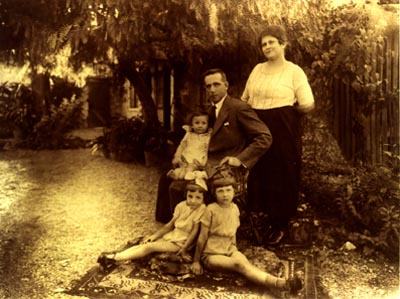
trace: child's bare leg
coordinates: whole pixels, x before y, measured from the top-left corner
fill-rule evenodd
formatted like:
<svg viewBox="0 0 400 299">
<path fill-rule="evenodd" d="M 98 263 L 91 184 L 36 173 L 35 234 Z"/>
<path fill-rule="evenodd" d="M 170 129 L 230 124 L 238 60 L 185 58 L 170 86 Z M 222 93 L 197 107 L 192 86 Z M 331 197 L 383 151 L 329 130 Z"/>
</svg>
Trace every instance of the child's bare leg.
<svg viewBox="0 0 400 299">
<path fill-rule="evenodd" d="M 142 258 L 152 253 L 161 252 L 177 252 L 180 248 L 180 247 L 170 242 L 164 241 L 157 241 L 138 245 L 129 248 L 121 252 L 116 253 L 115 256 L 108 256 L 116 261 L 129 260 L 133 260 Z"/>
<path fill-rule="evenodd" d="M 243 275 L 248 279 L 253 282 L 258 284 L 270 287 L 284 288 L 286 285 L 286 279 L 281 279 L 266 272 L 258 268 L 252 264 L 250 262 L 245 255 L 238 251 L 236 251 L 231 256 L 237 263 L 237 271 Z"/>
<path fill-rule="evenodd" d="M 286 287 L 286 280 L 278 278 L 256 267 L 250 263 L 246 257 L 241 252 L 237 251 L 230 256 L 212 255 L 209 256 L 205 264 L 208 268 L 216 270 L 224 270 L 233 271 L 241 274 L 251 281 L 257 284 L 270 287 L 276 287 L 281 289 Z"/>
</svg>

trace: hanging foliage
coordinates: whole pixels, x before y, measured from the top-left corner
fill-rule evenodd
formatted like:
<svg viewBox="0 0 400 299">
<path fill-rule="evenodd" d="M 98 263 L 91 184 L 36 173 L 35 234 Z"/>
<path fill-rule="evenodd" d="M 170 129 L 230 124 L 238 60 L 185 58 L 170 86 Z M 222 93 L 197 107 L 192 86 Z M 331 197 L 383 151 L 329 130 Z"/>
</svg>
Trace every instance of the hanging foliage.
<svg viewBox="0 0 400 299">
<path fill-rule="evenodd" d="M 372 53 L 379 52 L 382 46 L 381 30 L 371 21 L 364 7 L 352 3 L 333 8 L 329 0 L 309 0 L 305 1 L 285 0 L 190 0 L 186 1 L 176 0 L 133 1 L 117 0 L 86 0 L 14 1 L 0 0 L 0 15 L 4 21 L 0 27 L 6 38 L 2 48 L 17 61 L 31 60 L 33 69 L 42 64 L 48 69 L 48 57 L 55 54 L 68 43 L 71 47 L 71 61 L 79 69 L 84 61 L 108 64 L 116 72 L 127 78 L 134 86 L 144 107 L 145 121 L 154 124 L 158 122 L 156 110 L 150 92 L 143 87 L 143 73 L 156 60 L 163 60 L 169 67 L 180 61 L 187 63 L 189 73 L 191 64 L 201 66 L 204 61 L 220 62 L 230 67 L 236 83 L 244 81 L 252 67 L 262 59 L 257 42 L 258 33 L 268 24 L 283 24 L 286 28 L 291 42 L 288 48 L 288 58 L 301 65 L 307 73 L 318 101 L 326 101 L 323 106 L 329 107 L 329 87 L 334 77 L 339 78 L 367 96 L 359 98 L 367 105 L 382 97 L 382 79 L 373 70 L 374 60 Z"/>
</svg>

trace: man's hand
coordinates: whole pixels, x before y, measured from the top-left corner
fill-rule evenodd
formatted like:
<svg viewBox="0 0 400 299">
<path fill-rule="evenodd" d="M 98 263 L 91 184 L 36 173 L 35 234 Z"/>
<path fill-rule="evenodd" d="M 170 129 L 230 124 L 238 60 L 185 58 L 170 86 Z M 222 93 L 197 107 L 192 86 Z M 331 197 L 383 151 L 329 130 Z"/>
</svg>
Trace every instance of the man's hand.
<svg viewBox="0 0 400 299">
<path fill-rule="evenodd" d="M 228 157 L 225 157 L 220 161 L 219 166 L 221 166 L 226 163 L 227 163 L 231 166 L 236 167 L 238 167 L 242 165 L 242 163 L 238 158 L 234 157 L 226 156 Z"/>
<path fill-rule="evenodd" d="M 201 161 L 196 160 L 198 159 L 193 159 L 193 163 L 196 168 L 202 167 L 203 165 L 199 162 Z"/>
<path fill-rule="evenodd" d="M 193 262 L 190 268 L 191 268 L 191 270 L 195 275 L 199 275 L 203 274 L 203 269 L 200 263 L 198 262 Z"/>
<path fill-rule="evenodd" d="M 183 161 L 179 158 L 173 158 L 172 163 L 173 167 L 175 168 L 179 167 L 179 166 L 182 162 Z"/>
</svg>

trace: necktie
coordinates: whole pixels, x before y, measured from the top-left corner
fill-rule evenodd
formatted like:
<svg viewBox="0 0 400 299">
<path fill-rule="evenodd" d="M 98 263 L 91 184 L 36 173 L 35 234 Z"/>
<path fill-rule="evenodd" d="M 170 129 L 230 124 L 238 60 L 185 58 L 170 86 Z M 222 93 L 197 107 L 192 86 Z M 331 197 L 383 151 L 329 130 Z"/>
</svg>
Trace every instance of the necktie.
<svg viewBox="0 0 400 299">
<path fill-rule="evenodd" d="M 209 119 L 209 126 L 212 127 L 214 126 L 216 119 L 216 106 L 214 105 L 212 105 L 210 110 Z"/>
</svg>

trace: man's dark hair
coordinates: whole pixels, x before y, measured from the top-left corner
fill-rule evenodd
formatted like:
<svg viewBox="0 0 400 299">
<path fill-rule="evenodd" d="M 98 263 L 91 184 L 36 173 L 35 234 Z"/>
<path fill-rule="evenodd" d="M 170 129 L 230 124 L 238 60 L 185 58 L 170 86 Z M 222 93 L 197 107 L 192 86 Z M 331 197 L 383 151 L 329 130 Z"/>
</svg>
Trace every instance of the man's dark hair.
<svg viewBox="0 0 400 299">
<path fill-rule="evenodd" d="M 202 76 L 204 82 L 205 77 L 210 75 L 217 74 L 221 74 L 223 80 L 227 82 L 227 78 L 225 73 L 222 69 L 218 68 L 212 68 L 214 69 L 210 69 L 204 72 Z"/>
</svg>

